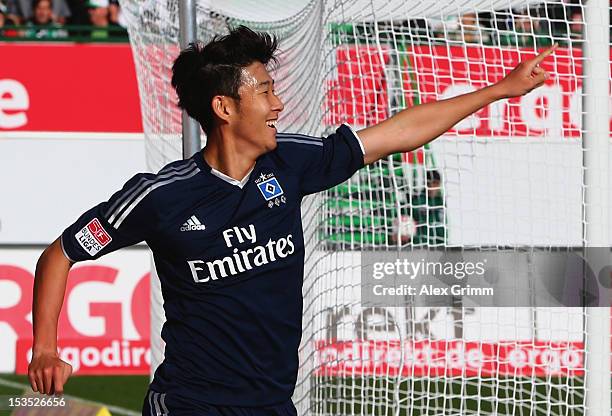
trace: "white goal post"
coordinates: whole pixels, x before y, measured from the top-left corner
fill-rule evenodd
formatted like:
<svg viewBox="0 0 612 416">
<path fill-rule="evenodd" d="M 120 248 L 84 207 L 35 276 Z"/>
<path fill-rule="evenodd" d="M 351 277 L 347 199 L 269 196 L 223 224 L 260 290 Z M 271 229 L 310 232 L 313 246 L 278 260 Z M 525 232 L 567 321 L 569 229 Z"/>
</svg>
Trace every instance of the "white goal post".
<svg viewBox="0 0 612 416">
<path fill-rule="evenodd" d="M 610 248 L 610 21 L 610 3 L 604 0 L 577 1 L 479 0 L 452 1 L 358 0 L 245 0 L 238 2 L 215 0 L 127 0 L 120 2 L 128 23 L 141 97 L 148 166 L 153 172 L 170 161 L 191 155 L 200 145 L 195 141 L 183 145 L 181 137 L 200 139 L 199 129 L 179 112 L 170 82 L 171 64 L 190 36 L 205 41 L 239 23 L 280 36 L 280 64 L 271 70 L 286 110 L 279 117 L 279 130 L 315 135 L 329 134 L 340 123 L 350 123 L 356 130 L 381 121 L 406 108 L 472 91 L 497 81 L 520 62 L 555 42 L 560 46 L 541 66 L 554 75 L 544 86 L 522 97 L 497 102 L 465 119 L 428 146 L 407 154 L 398 154 L 363 168 L 344 184 L 305 200 L 302 207 L 306 247 L 303 329 L 298 380 L 293 399 L 300 415 L 435 415 L 500 414 L 609 415 L 611 411 L 610 299 L 602 299 L 600 307 L 534 307 L 518 302 L 515 306 L 479 307 L 460 302 L 436 306 L 416 304 L 374 307 L 365 305 L 362 292 L 361 270 L 371 266 L 372 253 L 405 253 L 416 250 L 452 249 L 481 254 L 518 254 L 529 268 L 538 254 L 584 247 Z M 163 358 L 163 343 L 159 338 L 163 317 L 158 280 L 152 272 L 152 368 Z M 511 270 L 497 276 L 532 294 L 530 283 L 514 277 Z"/>
</svg>

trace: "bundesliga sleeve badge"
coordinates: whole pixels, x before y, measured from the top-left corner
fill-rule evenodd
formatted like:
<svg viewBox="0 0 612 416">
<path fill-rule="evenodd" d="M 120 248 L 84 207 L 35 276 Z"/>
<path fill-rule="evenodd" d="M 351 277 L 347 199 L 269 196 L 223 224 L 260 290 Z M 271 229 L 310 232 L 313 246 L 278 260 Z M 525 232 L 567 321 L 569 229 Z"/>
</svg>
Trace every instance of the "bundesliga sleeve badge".
<svg viewBox="0 0 612 416">
<path fill-rule="evenodd" d="M 75 237 L 84 250 L 92 256 L 96 255 L 99 252 L 113 240 L 103 227 L 97 218 L 94 218 L 83 228 L 75 235 Z"/>
</svg>

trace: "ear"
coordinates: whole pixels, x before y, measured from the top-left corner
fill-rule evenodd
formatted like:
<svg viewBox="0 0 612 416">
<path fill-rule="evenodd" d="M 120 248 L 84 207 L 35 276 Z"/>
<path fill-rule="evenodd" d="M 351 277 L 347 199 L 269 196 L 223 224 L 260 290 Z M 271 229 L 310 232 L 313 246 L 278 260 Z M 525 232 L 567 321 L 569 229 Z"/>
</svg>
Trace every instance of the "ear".
<svg viewBox="0 0 612 416">
<path fill-rule="evenodd" d="M 213 113 L 219 118 L 229 123 L 230 118 L 236 113 L 234 100 L 232 98 L 225 96 L 218 95 L 213 97 L 211 104 Z"/>
</svg>

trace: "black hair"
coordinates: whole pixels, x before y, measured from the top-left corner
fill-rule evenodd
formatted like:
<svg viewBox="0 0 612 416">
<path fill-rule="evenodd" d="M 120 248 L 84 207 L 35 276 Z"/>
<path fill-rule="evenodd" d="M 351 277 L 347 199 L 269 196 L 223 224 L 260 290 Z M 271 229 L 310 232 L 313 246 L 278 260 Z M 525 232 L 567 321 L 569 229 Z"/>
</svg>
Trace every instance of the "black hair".
<svg viewBox="0 0 612 416">
<path fill-rule="evenodd" d="M 428 182 L 435 181 L 440 181 L 441 179 L 440 173 L 436 170 L 428 170 L 426 174 L 427 180 Z"/>
<path fill-rule="evenodd" d="M 209 133 L 213 126 L 213 113 L 211 105 L 212 98 L 217 95 L 225 95 L 239 100 L 238 90 L 242 81 L 241 69 L 257 61 L 265 65 L 272 61 L 276 62 L 275 53 L 279 43 L 275 36 L 267 33 L 254 31 L 243 25 L 230 29 L 229 34 L 222 36 L 217 35 L 210 42 L 205 45 L 199 42 L 192 43 L 179 54 L 172 67 L 172 78 L 171 83 L 178 95 L 178 106 L 186 111 L 193 118 L 199 122 L 205 132 Z"/>
<path fill-rule="evenodd" d="M 32 3 L 32 10 L 35 10 L 42 1 L 48 1 L 50 5 L 50 7 L 53 7 L 53 1 L 51 0 L 34 0 Z"/>
</svg>

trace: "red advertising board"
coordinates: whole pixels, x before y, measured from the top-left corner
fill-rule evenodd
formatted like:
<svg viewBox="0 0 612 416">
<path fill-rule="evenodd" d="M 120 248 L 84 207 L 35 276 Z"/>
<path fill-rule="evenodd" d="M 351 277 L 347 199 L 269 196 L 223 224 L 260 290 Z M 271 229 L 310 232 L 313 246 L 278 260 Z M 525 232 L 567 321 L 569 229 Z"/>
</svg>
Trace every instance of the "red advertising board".
<svg viewBox="0 0 612 416">
<path fill-rule="evenodd" d="M 72 365 L 73 372 L 80 375 L 95 374 L 111 374 L 126 375 L 149 374 L 151 361 L 149 340 L 99 339 L 70 339 L 60 338 L 58 342 L 58 351 L 60 358 Z M 18 339 L 16 346 L 16 374 L 26 374 L 31 355 L 32 339 Z"/>
<path fill-rule="evenodd" d="M 58 346 L 60 357 L 71 363 L 76 374 L 148 374 L 150 367 L 150 276 L 149 272 L 150 260 L 148 250 L 131 250 L 123 253 L 114 253 L 96 262 L 86 262 L 75 265 L 70 271 L 63 304 L 58 321 Z M 34 279 L 33 270 L 38 253 L 32 249 L 16 250 L 12 249 L 0 254 L 0 290 L 3 294 L 0 305 L 0 332 L 3 370 L 25 374 L 31 356 L 32 340 L 32 325 L 31 321 L 32 293 Z"/>
<path fill-rule="evenodd" d="M 143 131 L 135 69 L 129 44 L 75 44 L 71 43 L 37 44 L 0 43 L 0 132 L 17 130 L 47 132 L 61 131 L 70 132 L 97 132 L 138 133 Z"/>
<path fill-rule="evenodd" d="M 0 66 L 0 130 L 139 133 L 143 131 L 136 76 L 129 44 L 32 44 L 0 43 L 2 62 Z M 377 123 L 389 117 L 387 105 L 403 108 L 472 91 L 498 81 L 518 63 L 535 55 L 533 50 L 515 50 L 475 46 L 443 46 L 415 45 L 407 47 L 400 59 L 383 45 L 382 51 L 362 44 L 337 48 L 335 56 L 337 68 L 335 79 L 328 79 L 325 97 L 325 124 L 336 125 L 344 121 L 359 126 Z M 554 76 L 532 94 L 491 104 L 457 125 L 455 132 L 483 137 L 525 137 L 544 136 L 575 137 L 579 135 L 581 119 L 582 58 L 580 49 L 559 48 L 541 65 Z M 149 51 L 153 60 L 158 59 L 154 52 Z M 167 85 L 160 90 L 171 89 Z"/>
<path fill-rule="evenodd" d="M 388 106 L 403 108 L 455 96 L 473 91 L 499 81 L 520 62 L 534 57 L 536 52 L 530 49 L 514 49 L 474 46 L 446 46 L 410 45 L 399 55 L 383 45 L 381 51 L 374 46 L 350 45 L 336 49 L 337 78 L 328 81 L 325 102 L 325 122 L 330 125 L 346 122 L 356 126 L 361 126 L 379 123 L 390 116 Z M 482 109 L 456 125 L 451 132 L 484 138 L 507 137 L 539 137 L 560 138 L 579 137 L 581 125 L 582 54 L 580 49 L 557 48 L 554 53 L 540 65 L 553 75 L 543 86 L 524 96 L 498 101 Z"/>
<path fill-rule="evenodd" d="M 422 340 L 401 344 L 399 340 L 381 341 L 365 341 L 326 342 L 322 341 L 317 342 L 317 374 L 325 376 L 411 376 L 421 377 L 460 376 L 581 376 L 584 372 L 583 343 L 577 342 L 518 341 L 480 342 L 466 342 L 458 340 Z"/>
</svg>

